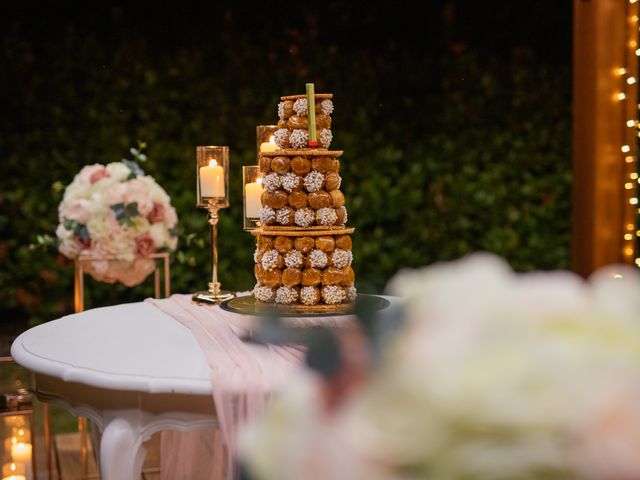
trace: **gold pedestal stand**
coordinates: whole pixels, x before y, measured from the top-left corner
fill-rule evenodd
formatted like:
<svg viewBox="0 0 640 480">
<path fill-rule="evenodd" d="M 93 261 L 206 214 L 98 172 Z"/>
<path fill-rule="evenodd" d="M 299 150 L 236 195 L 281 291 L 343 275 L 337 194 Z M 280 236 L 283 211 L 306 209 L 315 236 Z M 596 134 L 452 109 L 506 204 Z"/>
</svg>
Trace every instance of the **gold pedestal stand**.
<svg viewBox="0 0 640 480">
<path fill-rule="evenodd" d="M 152 254 L 146 257 L 155 261 L 154 278 L 154 298 L 162 298 L 162 291 L 164 286 L 164 297 L 168 298 L 171 294 L 170 273 L 170 254 L 165 252 Z M 74 310 L 76 314 L 85 311 L 85 288 L 84 279 L 86 263 L 96 260 L 117 260 L 118 258 L 113 256 L 99 257 L 82 255 L 75 259 L 74 290 Z M 78 416 L 78 431 L 80 435 L 81 451 L 81 479 L 89 478 L 88 465 L 89 430 L 86 417 Z M 47 464 L 50 477 L 54 479 L 53 436 L 51 425 L 51 417 L 49 404 L 44 403 L 45 431 L 45 442 L 47 453 Z M 163 272 L 164 279 L 160 279 Z M 56 471 L 57 475 L 60 476 L 60 472 Z"/>
<path fill-rule="evenodd" d="M 209 218 L 208 223 L 210 224 L 212 249 L 212 257 L 211 261 L 212 275 L 212 280 L 208 284 L 208 290 L 194 293 L 191 299 L 197 303 L 215 305 L 232 298 L 236 295 L 232 292 L 221 290 L 221 285 L 218 279 L 218 259 L 217 236 L 217 224 L 219 220 L 218 212 L 220 208 L 213 200 L 209 200 L 207 207 L 209 214 Z"/>
</svg>

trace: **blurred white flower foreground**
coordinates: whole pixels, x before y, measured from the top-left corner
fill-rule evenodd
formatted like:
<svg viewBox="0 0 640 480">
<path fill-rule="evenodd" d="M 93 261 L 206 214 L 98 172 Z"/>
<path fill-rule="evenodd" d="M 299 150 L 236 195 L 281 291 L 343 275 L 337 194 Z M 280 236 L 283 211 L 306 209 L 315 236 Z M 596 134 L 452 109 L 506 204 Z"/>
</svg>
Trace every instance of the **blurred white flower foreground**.
<svg viewBox="0 0 640 480">
<path fill-rule="evenodd" d="M 245 433 L 245 460 L 255 480 L 288 479 L 568 479 L 640 479 L 640 273 L 628 267 L 609 267 L 595 274 L 588 282 L 568 272 L 514 273 L 503 260 L 488 254 L 476 254 L 458 261 L 400 273 L 390 282 L 390 292 L 407 300 L 407 321 L 401 332 L 387 344 L 383 364 L 371 371 L 367 382 L 336 411 L 326 412 L 320 401 L 321 382 L 310 373 L 291 383 L 290 388 L 273 401 L 265 419 Z"/>
</svg>

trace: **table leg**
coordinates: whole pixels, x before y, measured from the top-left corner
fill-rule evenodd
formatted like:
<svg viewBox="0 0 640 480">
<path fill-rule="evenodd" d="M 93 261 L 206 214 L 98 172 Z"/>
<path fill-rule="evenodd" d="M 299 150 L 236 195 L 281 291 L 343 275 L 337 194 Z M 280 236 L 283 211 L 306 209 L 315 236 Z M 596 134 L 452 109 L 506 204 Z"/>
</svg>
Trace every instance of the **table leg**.
<svg viewBox="0 0 640 480">
<path fill-rule="evenodd" d="M 119 416 L 110 420 L 104 428 L 100 445 L 100 471 L 102 480 L 139 480 L 146 451 L 145 441 L 139 421 Z"/>
</svg>

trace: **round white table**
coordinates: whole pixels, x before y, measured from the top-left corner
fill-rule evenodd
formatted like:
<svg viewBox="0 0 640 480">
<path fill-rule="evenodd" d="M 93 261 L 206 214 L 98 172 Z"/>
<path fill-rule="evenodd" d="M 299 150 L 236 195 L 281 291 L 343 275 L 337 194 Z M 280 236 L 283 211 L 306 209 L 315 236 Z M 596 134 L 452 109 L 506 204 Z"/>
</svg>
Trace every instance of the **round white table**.
<svg viewBox="0 0 640 480">
<path fill-rule="evenodd" d="M 38 398 L 45 402 L 61 405 L 74 414 L 90 418 L 103 432 L 98 454 L 102 480 L 139 480 L 146 449 L 145 444 L 153 433 L 163 430 L 186 431 L 216 427 L 216 418 L 210 380 L 210 370 L 200 349 L 189 330 L 150 304 L 133 303 L 95 309 L 72 315 L 32 328 L 18 337 L 12 345 L 11 353 L 16 362 L 35 373 L 35 387 Z"/>
</svg>

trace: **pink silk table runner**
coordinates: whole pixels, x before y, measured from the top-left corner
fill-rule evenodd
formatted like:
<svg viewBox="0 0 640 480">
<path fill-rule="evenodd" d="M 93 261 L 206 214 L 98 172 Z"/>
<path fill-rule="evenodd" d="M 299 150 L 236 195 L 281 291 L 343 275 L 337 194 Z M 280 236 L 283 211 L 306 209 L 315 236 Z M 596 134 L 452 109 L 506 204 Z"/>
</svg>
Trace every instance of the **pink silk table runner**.
<svg viewBox="0 0 640 480">
<path fill-rule="evenodd" d="M 236 431 L 239 426 L 263 415 L 269 393 L 277 390 L 293 370 L 301 366 L 305 353 L 301 348 L 268 345 L 259 345 L 242 342 L 241 337 L 249 332 L 253 318 L 225 311 L 217 306 L 200 306 L 192 303 L 190 295 L 174 295 L 166 299 L 148 299 L 147 301 L 188 328 L 192 333 L 205 356 L 211 371 L 213 397 L 219 425 L 219 432 L 162 432 L 161 473 L 163 479 L 214 479 L 233 478 L 236 447 Z"/>
</svg>

